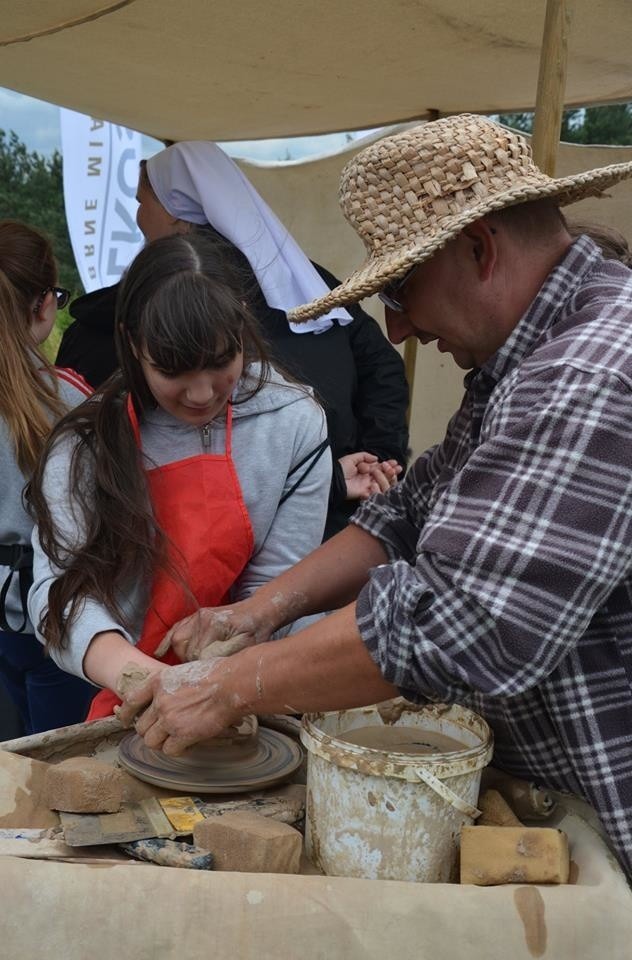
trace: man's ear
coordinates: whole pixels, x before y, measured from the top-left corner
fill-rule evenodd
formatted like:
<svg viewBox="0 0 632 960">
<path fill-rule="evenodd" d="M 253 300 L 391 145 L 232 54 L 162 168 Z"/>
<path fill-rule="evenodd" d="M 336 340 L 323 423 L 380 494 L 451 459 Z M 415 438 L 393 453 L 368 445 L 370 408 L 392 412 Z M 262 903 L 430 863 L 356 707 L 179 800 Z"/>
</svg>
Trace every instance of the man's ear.
<svg viewBox="0 0 632 960">
<path fill-rule="evenodd" d="M 485 217 L 474 222 L 462 231 L 469 249 L 469 254 L 475 262 L 479 280 L 484 282 L 490 279 L 493 273 L 498 257 L 497 231 Z"/>
</svg>

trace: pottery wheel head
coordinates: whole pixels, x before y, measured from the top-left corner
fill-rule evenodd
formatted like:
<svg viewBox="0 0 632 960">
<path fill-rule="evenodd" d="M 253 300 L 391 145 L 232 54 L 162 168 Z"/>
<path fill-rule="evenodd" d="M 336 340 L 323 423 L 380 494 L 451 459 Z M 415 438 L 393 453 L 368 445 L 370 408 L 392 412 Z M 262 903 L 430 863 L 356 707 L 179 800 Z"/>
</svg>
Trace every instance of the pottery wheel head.
<svg viewBox="0 0 632 960">
<path fill-rule="evenodd" d="M 134 733 L 123 739 L 119 746 L 119 763 L 136 777 L 154 785 L 179 792 L 188 791 L 199 793 L 222 793 L 245 792 L 270 786 L 287 778 L 300 766 L 304 754 L 298 743 L 282 733 L 259 726 L 258 735 L 199 744 L 177 757 L 170 757 L 159 751 L 148 748 L 140 736 Z"/>
</svg>

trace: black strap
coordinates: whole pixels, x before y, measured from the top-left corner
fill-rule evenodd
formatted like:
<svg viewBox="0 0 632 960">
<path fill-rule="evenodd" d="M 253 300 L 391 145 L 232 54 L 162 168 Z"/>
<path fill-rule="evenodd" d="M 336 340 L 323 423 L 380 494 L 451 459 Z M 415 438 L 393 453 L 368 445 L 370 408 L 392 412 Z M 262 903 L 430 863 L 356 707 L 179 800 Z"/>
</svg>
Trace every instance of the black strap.
<svg viewBox="0 0 632 960">
<path fill-rule="evenodd" d="M 30 587 L 33 582 L 33 550 L 31 546 L 20 544 L 12 544 L 8 545 L 0 545 L 0 566 L 9 566 L 9 571 L 0 591 L 0 630 L 19 633 L 23 632 L 28 620 L 27 598 Z M 22 624 L 16 628 L 9 624 L 6 617 L 6 601 L 13 577 L 18 572 L 20 596 L 23 618 Z"/>
<path fill-rule="evenodd" d="M 307 467 L 295 483 L 284 493 L 279 502 L 279 506 L 283 504 L 298 488 L 309 474 L 329 446 L 329 439 L 326 438 L 287 473 L 289 478 L 308 463 Z"/>
</svg>

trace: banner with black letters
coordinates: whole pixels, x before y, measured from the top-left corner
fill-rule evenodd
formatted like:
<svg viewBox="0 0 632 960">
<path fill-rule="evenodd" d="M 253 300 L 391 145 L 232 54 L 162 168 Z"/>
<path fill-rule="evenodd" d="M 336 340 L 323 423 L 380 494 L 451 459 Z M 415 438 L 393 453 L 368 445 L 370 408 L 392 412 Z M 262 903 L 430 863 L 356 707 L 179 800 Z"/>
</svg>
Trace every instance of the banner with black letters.
<svg viewBox="0 0 632 960">
<path fill-rule="evenodd" d="M 141 134 L 126 128 L 60 107 L 61 141 L 62 145 L 64 201 L 69 234 L 78 270 L 86 293 L 115 283 L 143 245 L 143 237 L 136 223 L 136 194 L 141 147 Z"/>
</svg>

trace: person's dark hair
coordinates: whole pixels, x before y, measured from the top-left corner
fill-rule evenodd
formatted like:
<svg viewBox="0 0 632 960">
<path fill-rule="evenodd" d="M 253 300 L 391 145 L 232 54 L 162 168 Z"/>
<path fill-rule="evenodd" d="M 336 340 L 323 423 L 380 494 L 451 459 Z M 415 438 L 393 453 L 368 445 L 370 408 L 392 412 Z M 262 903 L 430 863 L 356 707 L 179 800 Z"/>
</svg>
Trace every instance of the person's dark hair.
<svg viewBox="0 0 632 960">
<path fill-rule="evenodd" d="M 269 380 L 270 364 L 256 322 L 240 299 L 220 245 L 207 235 L 196 233 L 160 238 L 142 249 L 122 281 L 116 308 L 116 343 L 120 368 L 93 397 L 65 416 L 53 432 L 27 493 L 44 551 L 61 573 L 50 588 L 48 608 L 38 626 L 49 648 L 60 648 L 66 644 L 67 631 L 88 596 L 97 600 L 126 628 L 132 627 L 120 600 L 134 583 L 148 587 L 158 567 L 166 569 L 182 583 L 182 578 L 168 558 L 166 537 L 154 520 L 142 460 L 127 411 L 128 396 L 139 419 L 156 404 L 135 354 L 147 356 L 163 371 L 174 374 L 224 365 L 243 350 L 244 366 L 258 360 L 261 368 L 242 398 L 253 396 Z M 69 479 L 70 494 L 79 509 L 78 525 L 84 540 L 73 549 L 55 526 L 43 489 L 46 462 L 55 444 L 65 440 L 75 444 Z"/>
<path fill-rule="evenodd" d="M 600 248 L 603 255 L 606 259 L 617 260 L 629 267 L 632 267 L 632 252 L 624 235 L 614 228 L 600 224 L 585 221 L 573 220 L 568 225 L 569 232 L 574 239 L 582 235 L 588 235 Z"/>
</svg>

